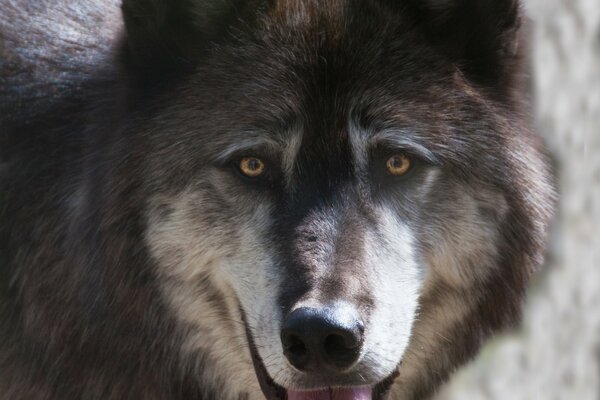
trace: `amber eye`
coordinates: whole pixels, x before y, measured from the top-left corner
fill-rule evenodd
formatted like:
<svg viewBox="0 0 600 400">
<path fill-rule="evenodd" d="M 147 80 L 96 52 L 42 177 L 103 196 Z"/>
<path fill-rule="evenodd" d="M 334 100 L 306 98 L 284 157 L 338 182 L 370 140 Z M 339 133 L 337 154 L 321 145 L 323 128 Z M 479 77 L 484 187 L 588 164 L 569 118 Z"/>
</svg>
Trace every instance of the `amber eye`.
<svg viewBox="0 0 600 400">
<path fill-rule="evenodd" d="M 388 159 L 386 164 L 388 169 L 389 173 L 395 176 L 401 176 L 405 174 L 410 170 L 411 166 L 411 160 L 407 156 L 403 155 L 394 155 Z"/>
<path fill-rule="evenodd" d="M 253 157 L 245 157 L 240 160 L 239 164 L 239 168 L 242 173 L 248 177 L 253 178 L 259 177 L 263 175 L 265 171 L 265 163 L 261 160 L 257 158 Z"/>
</svg>

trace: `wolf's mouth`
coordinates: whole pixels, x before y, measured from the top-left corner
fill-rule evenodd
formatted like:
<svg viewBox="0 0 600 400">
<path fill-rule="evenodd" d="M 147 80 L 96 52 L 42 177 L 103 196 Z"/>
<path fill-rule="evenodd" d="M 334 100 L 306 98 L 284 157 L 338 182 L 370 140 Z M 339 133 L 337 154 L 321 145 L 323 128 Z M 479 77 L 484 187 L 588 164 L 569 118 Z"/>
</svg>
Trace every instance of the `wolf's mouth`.
<svg viewBox="0 0 600 400">
<path fill-rule="evenodd" d="M 242 310 L 242 313 L 246 334 L 254 367 L 261 389 L 267 400 L 385 400 L 392 384 L 399 374 L 398 367 L 392 374 L 382 381 L 372 386 L 359 386 L 343 388 L 327 388 L 307 391 L 289 390 L 279 385 L 270 377 L 258 352 L 256 347 L 248 325 L 246 322 L 245 315 Z"/>
</svg>

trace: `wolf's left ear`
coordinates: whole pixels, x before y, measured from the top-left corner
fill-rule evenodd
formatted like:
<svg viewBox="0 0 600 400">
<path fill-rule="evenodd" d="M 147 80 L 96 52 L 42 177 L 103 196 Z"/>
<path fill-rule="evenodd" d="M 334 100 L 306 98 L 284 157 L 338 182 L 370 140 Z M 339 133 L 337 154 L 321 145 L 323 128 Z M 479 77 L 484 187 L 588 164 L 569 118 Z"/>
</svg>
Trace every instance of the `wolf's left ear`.
<svg viewBox="0 0 600 400">
<path fill-rule="evenodd" d="M 429 39 L 454 62 L 458 65 L 469 78 L 485 84 L 498 84 L 508 77 L 522 50 L 520 40 L 519 29 L 521 25 L 521 6 L 519 0 L 410 0 L 419 21 Z"/>
<path fill-rule="evenodd" d="M 128 66 L 136 69 L 136 75 L 143 79 L 156 80 L 179 72 L 183 69 L 192 67 L 208 43 L 226 32 L 244 0 L 123 0 L 122 9 L 126 29 L 125 60 Z"/>
</svg>

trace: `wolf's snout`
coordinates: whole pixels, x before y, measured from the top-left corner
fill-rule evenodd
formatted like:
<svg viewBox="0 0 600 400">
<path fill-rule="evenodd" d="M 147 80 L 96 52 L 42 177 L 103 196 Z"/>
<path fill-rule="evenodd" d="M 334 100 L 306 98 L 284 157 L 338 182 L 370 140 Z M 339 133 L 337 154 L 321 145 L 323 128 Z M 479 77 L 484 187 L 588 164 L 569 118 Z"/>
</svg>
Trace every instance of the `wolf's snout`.
<svg viewBox="0 0 600 400">
<path fill-rule="evenodd" d="M 313 308 L 305 307 L 299 308 L 290 313 L 284 321 L 281 332 L 281 338 L 285 356 L 296 369 L 303 371 L 318 371 L 324 367 L 330 370 L 338 371 L 346 369 L 355 363 L 360 356 L 363 340 L 364 326 L 357 313 L 353 308 L 346 306 L 327 308 Z"/>
</svg>

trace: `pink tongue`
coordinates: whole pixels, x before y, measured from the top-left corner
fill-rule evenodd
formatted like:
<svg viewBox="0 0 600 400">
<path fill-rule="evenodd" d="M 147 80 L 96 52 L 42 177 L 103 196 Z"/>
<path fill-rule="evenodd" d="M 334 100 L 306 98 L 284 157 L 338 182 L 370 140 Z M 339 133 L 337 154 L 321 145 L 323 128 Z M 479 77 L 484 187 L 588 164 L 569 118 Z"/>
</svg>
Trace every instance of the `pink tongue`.
<svg viewBox="0 0 600 400">
<path fill-rule="evenodd" d="M 287 400 L 371 400 L 371 387 L 367 386 L 362 386 L 362 387 L 330 389 L 311 391 L 300 391 L 288 390 L 287 395 Z"/>
</svg>

